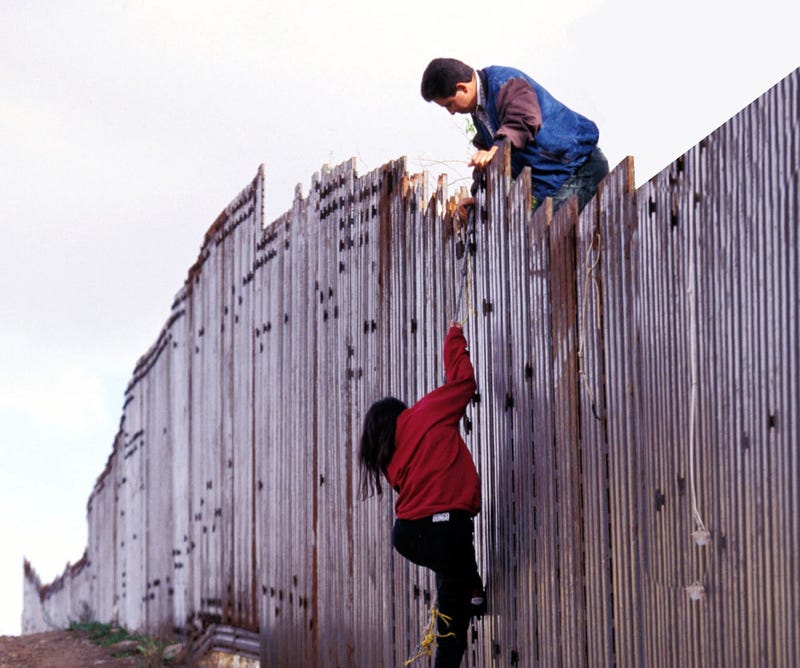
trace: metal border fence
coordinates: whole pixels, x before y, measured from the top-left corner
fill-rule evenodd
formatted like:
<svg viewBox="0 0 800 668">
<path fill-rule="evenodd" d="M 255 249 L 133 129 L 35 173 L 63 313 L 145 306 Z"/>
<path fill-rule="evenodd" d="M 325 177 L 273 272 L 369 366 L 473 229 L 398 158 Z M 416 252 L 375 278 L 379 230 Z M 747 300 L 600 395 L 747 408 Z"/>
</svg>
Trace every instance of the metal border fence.
<svg viewBox="0 0 800 668">
<path fill-rule="evenodd" d="M 788 666 L 800 664 L 796 611 L 800 605 L 799 463 L 798 170 L 800 163 L 799 69 L 637 190 L 630 157 L 619 163 L 581 214 L 572 201 L 553 214 L 548 201 L 531 215 L 528 178 L 510 178 L 507 149 L 488 168 L 472 225 L 458 229 L 444 176 L 433 192 L 399 160 L 359 177 L 353 160 L 315 175 L 307 197 L 298 190 L 290 211 L 264 226 L 262 170 L 212 225 L 161 334 L 135 367 L 111 455 L 88 501 L 89 542 L 84 559 L 46 586 L 26 563 L 24 632 L 65 624 L 88 610 L 98 619 L 153 632 L 205 630 L 211 625 L 259 634 L 263 666 L 397 666 L 414 653 L 436 592 L 429 574 L 392 554 L 389 537 L 393 516 L 390 498 L 357 499 L 356 450 L 363 413 L 373 400 L 390 393 L 412 401 L 442 381 L 441 346 L 449 318 L 463 316 L 479 387 L 463 426 L 483 483 L 484 508 L 476 523 L 477 555 L 490 592 L 490 614 L 473 622 L 466 664 L 525 666 Z"/>
</svg>

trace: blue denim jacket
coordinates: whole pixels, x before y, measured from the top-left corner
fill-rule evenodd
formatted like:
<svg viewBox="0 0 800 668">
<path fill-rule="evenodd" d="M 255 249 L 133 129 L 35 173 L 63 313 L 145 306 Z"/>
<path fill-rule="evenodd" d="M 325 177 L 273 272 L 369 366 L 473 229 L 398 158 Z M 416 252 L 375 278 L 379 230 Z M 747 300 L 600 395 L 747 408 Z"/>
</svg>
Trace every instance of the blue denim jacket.
<svg viewBox="0 0 800 668">
<path fill-rule="evenodd" d="M 532 78 L 517 69 L 500 66 L 490 66 L 478 72 L 486 89 L 486 111 L 494 128 L 498 128 L 508 121 L 499 117 L 496 101 L 498 95 L 504 84 L 513 78 L 522 78 L 533 88 L 538 98 L 542 121 L 541 126 L 533 140 L 520 149 L 512 150 L 511 159 L 512 176 L 516 178 L 526 165 L 531 167 L 532 194 L 539 201 L 554 194 L 559 188 L 587 158 L 597 144 L 599 132 L 595 123 L 560 103 Z M 487 128 L 473 113 L 473 118 L 480 139 L 476 143 L 491 147 L 496 141 L 491 128 Z"/>
</svg>

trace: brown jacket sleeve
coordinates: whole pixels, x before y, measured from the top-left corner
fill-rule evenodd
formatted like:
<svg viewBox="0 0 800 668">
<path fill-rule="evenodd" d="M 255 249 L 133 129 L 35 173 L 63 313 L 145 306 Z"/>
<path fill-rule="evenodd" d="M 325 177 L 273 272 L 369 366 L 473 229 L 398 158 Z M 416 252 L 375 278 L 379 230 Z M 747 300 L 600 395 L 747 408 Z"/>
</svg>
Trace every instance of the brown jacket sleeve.
<svg viewBox="0 0 800 668">
<path fill-rule="evenodd" d="M 512 78 L 503 85 L 498 94 L 496 104 L 500 126 L 495 133 L 495 144 L 501 144 L 504 138 L 509 139 L 513 149 L 520 149 L 533 140 L 541 127 L 542 119 L 538 97 L 534 89 L 523 78 Z"/>
<path fill-rule="evenodd" d="M 494 144 L 501 146 L 504 139 L 508 139 L 513 149 L 522 149 L 527 143 L 533 141 L 541 126 L 541 110 L 536 92 L 527 81 L 521 78 L 511 78 L 503 85 L 498 93 L 495 103 L 500 126 L 494 134 Z M 473 172 L 473 182 L 470 193 L 474 196 L 478 190 L 483 171 L 476 168 Z M 473 139 L 473 145 L 478 149 L 487 150 L 491 147 L 482 140 L 480 133 L 477 133 Z"/>
</svg>

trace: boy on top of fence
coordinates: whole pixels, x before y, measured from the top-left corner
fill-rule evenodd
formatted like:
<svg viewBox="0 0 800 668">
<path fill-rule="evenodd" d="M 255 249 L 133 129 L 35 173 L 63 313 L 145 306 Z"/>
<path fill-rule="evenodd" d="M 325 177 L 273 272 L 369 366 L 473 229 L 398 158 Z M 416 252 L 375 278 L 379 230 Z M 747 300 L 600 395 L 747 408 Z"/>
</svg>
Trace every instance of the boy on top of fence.
<svg viewBox="0 0 800 668">
<path fill-rule="evenodd" d="M 531 168 L 531 183 L 534 209 L 541 204 L 545 197 L 552 197 L 554 211 L 573 195 L 578 195 L 580 211 L 596 192 L 599 183 L 608 173 L 608 162 L 598 146 L 599 131 L 595 123 L 570 109 L 550 95 L 541 85 L 520 70 L 502 66 L 492 66 L 476 71 L 461 61 L 450 58 L 436 58 L 430 62 L 423 74 L 420 93 L 426 101 L 433 101 L 452 113 L 470 113 L 477 132 L 472 143 L 479 149 L 472 157 L 470 165 L 474 167 L 472 196 L 477 192 L 481 170 L 486 167 L 505 138 L 511 143 L 511 168 L 513 179 L 527 166 Z M 466 220 L 468 207 L 474 206 L 474 196 L 460 200 L 457 213 L 461 221 Z"/>
</svg>

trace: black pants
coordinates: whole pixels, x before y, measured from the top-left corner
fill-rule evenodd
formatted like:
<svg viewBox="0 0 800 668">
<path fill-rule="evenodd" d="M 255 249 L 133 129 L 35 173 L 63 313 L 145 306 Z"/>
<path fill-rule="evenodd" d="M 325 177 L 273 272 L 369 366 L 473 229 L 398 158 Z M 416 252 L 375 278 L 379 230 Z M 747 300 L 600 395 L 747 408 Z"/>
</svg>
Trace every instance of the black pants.
<svg viewBox="0 0 800 668">
<path fill-rule="evenodd" d="M 474 548 L 472 516 L 462 511 L 450 511 L 447 521 L 433 521 L 437 516 L 414 520 L 396 520 L 393 531 L 393 545 L 401 555 L 416 564 L 429 568 L 435 573 L 437 590 L 437 605 L 440 612 L 452 619 L 448 624 L 439 618 L 438 632 L 442 637 L 438 639 L 435 668 L 458 668 L 466 648 L 467 634 L 470 618 L 470 600 L 473 591 L 482 589 L 482 582 L 477 567 Z M 446 636 L 452 632 L 455 636 Z"/>
<path fill-rule="evenodd" d="M 595 147 L 587 159 L 572 175 L 553 196 L 553 213 L 572 196 L 578 196 L 578 210 L 582 210 L 597 191 L 599 183 L 609 172 L 608 161 L 599 147 Z"/>
</svg>

